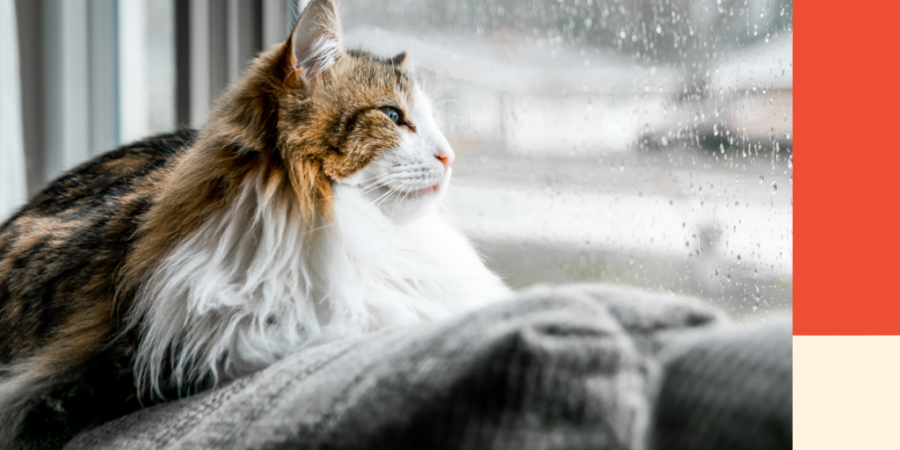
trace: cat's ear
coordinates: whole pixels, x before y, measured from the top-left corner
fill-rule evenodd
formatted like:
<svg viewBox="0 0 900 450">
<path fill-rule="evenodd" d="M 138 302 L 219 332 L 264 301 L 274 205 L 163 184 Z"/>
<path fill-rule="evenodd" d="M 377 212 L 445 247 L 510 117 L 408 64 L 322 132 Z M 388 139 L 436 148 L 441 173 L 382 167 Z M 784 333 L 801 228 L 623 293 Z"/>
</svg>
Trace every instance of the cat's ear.
<svg viewBox="0 0 900 450">
<path fill-rule="evenodd" d="M 292 54 L 291 61 L 295 72 L 305 83 L 314 84 L 316 77 L 333 65 L 343 54 L 343 49 L 340 22 L 335 5 L 332 0 L 312 0 L 303 12 L 292 32 L 290 41 Z"/>
<path fill-rule="evenodd" d="M 391 65 L 398 67 L 402 67 L 406 62 L 408 58 L 408 54 L 404 51 L 393 57 L 389 60 Z"/>
</svg>

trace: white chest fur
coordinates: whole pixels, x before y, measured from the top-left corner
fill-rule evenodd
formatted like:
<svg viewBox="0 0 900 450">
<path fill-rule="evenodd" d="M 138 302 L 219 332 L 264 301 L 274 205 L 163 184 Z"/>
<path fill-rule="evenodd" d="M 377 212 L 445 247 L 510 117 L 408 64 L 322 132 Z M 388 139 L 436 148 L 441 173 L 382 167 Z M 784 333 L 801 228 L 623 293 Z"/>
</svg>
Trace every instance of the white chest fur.
<svg viewBox="0 0 900 450">
<path fill-rule="evenodd" d="M 335 186 L 334 221 L 312 230 L 301 226 L 287 199 L 262 187 L 260 182 L 248 181 L 239 199 L 219 217 L 214 218 L 176 248 L 142 288 L 135 304 L 137 316 L 142 316 L 142 338 L 135 362 L 139 387 L 160 394 L 161 383 L 174 382 L 181 390 L 237 376 L 262 368 L 300 348 L 387 327 L 440 319 L 502 297 L 510 292 L 498 278 L 485 267 L 465 237 L 436 211 L 410 224 L 396 225 L 362 198 L 354 188 Z M 166 364 L 174 366 L 171 380 L 162 380 Z"/>
</svg>

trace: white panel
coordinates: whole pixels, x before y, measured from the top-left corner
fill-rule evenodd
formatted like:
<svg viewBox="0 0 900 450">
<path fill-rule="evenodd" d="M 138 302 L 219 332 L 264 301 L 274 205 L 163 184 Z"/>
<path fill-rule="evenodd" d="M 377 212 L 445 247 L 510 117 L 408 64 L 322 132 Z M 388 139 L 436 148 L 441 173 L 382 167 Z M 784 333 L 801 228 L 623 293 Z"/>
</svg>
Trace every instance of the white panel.
<svg viewBox="0 0 900 450">
<path fill-rule="evenodd" d="M 206 121 L 211 103 L 211 99 L 209 82 L 210 60 L 209 52 L 210 44 L 209 15 L 209 0 L 191 0 L 190 21 L 190 47 L 191 63 L 190 72 L 190 112 L 191 116 L 190 121 L 191 127 L 200 128 Z"/>
<path fill-rule="evenodd" d="M 240 2 L 245 2 L 248 0 L 228 0 L 226 7 L 227 8 L 226 21 L 226 36 L 228 41 L 227 50 L 227 57 L 228 85 L 234 82 L 239 78 L 242 67 L 241 56 L 239 51 L 241 39 L 245 39 L 248 37 L 242 35 L 240 27 L 241 17 L 241 7 Z"/>
<path fill-rule="evenodd" d="M 285 28 L 286 19 L 285 8 L 285 0 L 262 0 L 262 50 L 268 50 L 278 43 L 282 42 L 287 36 Z"/>
<path fill-rule="evenodd" d="M 118 70 L 116 48 L 117 33 L 116 0 L 91 0 L 90 5 L 90 24 L 89 37 L 90 41 L 89 78 L 91 115 L 89 119 L 90 135 L 90 155 L 97 155 L 111 150 L 119 144 L 117 72 Z"/>
<path fill-rule="evenodd" d="M 5 63 L 0 65 L 0 161 L 0 222 L 26 201 L 26 187 L 21 115 L 21 104 L 16 20 L 14 0 L 0 0 L 0 60 Z"/>
<path fill-rule="evenodd" d="M 261 16 L 262 2 L 257 0 L 229 0 L 227 4 L 227 27 L 226 31 L 228 43 L 227 53 L 228 83 L 233 83 L 239 79 L 250 63 L 258 54 L 262 46 L 262 38 Z"/>
<path fill-rule="evenodd" d="M 146 0 L 120 0 L 118 9 L 119 19 L 119 98 L 120 120 L 120 137 L 124 144 L 147 136 L 149 123 L 147 86 L 145 61 L 146 57 L 145 52 L 147 47 L 145 42 L 146 24 Z"/>
<path fill-rule="evenodd" d="M 175 82 L 175 44 L 174 29 L 175 21 L 173 0 L 145 0 L 146 4 L 145 53 L 143 58 L 146 70 L 146 92 L 148 117 L 147 134 L 151 135 L 171 131 L 175 126 Z"/>
<path fill-rule="evenodd" d="M 67 170 L 87 160 L 91 155 L 90 135 L 89 28 L 88 0 L 44 0 L 44 19 L 45 31 L 44 65 L 46 85 L 46 127 L 47 133 L 45 171 L 48 180 L 52 180 Z"/>
</svg>

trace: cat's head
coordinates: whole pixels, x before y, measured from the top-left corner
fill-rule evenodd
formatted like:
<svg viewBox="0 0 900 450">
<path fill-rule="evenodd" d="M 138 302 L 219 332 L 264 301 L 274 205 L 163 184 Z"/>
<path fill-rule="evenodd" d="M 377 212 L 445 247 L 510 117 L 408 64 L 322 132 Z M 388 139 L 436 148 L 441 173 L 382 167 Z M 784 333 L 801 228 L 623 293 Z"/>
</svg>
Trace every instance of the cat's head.
<svg viewBox="0 0 900 450">
<path fill-rule="evenodd" d="M 331 186 L 340 185 L 353 190 L 395 222 L 402 223 L 418 218 L 439 202 L 448 187 L 454 153 L 435 121 L 432 104 L 409 71 L 405 53 L 384 60 L 359 51 L 347 51 L 343 46 L 338 15 L 332 0 L 314 0 L 306 8 L 282 50 L 282 62 L 291 64 L 283 84 L 289 90 L 279 101 L 278 127 L 279 143 L 293 182 L 304 186 L 316 186 L 326 198 L 331 195 Z"/>
</svg>

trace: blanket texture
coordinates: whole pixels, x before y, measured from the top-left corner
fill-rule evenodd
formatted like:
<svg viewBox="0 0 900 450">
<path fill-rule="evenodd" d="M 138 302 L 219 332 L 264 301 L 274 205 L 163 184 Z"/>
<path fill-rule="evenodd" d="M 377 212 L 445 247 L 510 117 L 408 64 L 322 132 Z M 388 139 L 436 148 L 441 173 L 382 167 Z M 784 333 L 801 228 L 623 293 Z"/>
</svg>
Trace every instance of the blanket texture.
<svg viewBox="0 0 900 450">
<path fill-rule="evenodd" d="M 68 443 L 67 449 L 570 449 L 768 449 L 791 448 L 791 326 L 788 320 L 753 326 L 732 326 L 714 309 L 692 299 L 597 286 L 539 287 L 452 321 L 386 331 L 361 338 L 330 343 L 297 353 L 262 371 L 200 394 L 139 411 L 83 433 Z"/>
</svg>

